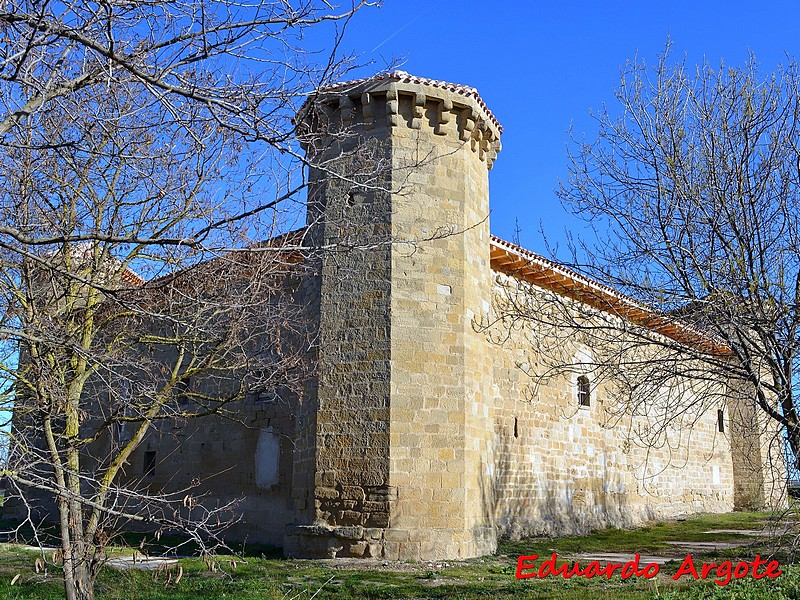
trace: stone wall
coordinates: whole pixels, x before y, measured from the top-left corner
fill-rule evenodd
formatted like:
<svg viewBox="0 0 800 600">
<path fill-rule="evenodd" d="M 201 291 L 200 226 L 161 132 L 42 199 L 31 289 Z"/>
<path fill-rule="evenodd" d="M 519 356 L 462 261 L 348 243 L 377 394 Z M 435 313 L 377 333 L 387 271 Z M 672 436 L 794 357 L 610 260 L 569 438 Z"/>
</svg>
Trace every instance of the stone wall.
<svg viewBox="0 0 800 600">
<path fill-rule="evenodd" d="M 415 128 L 413 116 L 418 96 L 399 95 L 399 110 L 403 123 L 393 130 L 393 169 L 408 174 L 403 181 L 404 192 L 396 197 L 393 209 L 394 239 L 419 241 L 398 244 L 393 254 L 392 325 L 392 387 L 390 444 L 392 485 L 398 490 L 398 500 L 391 516 L 391 530 L 387 532 L 386 556 L 425 558 L 477 556 L 493 550 L 495 542 L 481 483 L 491 431 L 488 370 L 489 361 L 482 337 L 472 327 L 472 320 L 488 308 L 490 299 L 487 165 L 469 140 L 468 122 L 455 117 L 442 124 L 441 114 L 450 95 L 420 89 L 416 93 L 427 93 L 422 124 Z"/>
<path fill-rule="evenodd" d="M 305 427 L 297 434 L 313 441 L 313 454 L 295 469 L 308 479 L 308 488 L 296 491 L 298 512 L 286 540 L 286 553 L 322 556 L 349 555 L 380 556 L 384 528 L 388 526 L 392 490 L 389 486 L 390 315 L 391 274 L 391 204 L 386 199 L 391 185 L 390 170 L 381 166 L 388 161 L 390 149 L 387 134 L 378 132 L 367 142 L 352 124 L 352 105 L 318 113 L 331 135 L 308 150 L 321 167 L 313 170 L 307 228 L 312 244 L 324 250 L 312 260 L 316 262 L 314 291 L 319 314 L 314 315 L 316 334 L 316 376 L 303 401 Z M 363 179 L 353 174 L 365 172 Z"/>
<path fill-rule="evenodd" d="M 321 258 L 319 333 L 319 374 L 315 395 L 317 431 L 313 521 L 303 523 L 300 516 L 286 539 L 288 554 L 401 558 L 467 557 L 490 552 L 496 543 L 483 478 L 492 431 L 488 397 L 491 384 L 486 375 L 490 364 L 481 335 L 472 326 L 473 318 L 488 309 L 490 301 L 488 211 L 488 169 L 499 147 L 499 128 L 478 100 L 434 82 L 388 78 L 328 91 L 301 117 L 309 133 L 305 140 L 314 168 L 309 226 L 325 251 Z"/>
<path fill-rule="evenodd" d="M 529 336 L 536 323 L 509 326 L 500 318 L 498 299 L 511 287 L 533 297 L 546 292 L 491 270 L 487 173 L 499 149 L 499 126 L 472 89 L 398 74 L 353 83 L 325 91 L 301 112 L 311 159 L 322 166 L 311 173 L 315 185 L 308 225 L 324 248 L 319 279 L 319 376 L 305 406 L 314 407 L 315 445 L 313 515 L 298 513 L 285 541 L 288 555 L 431 559 L 469 557 L 493 551 L 499 535 L 578 533 L 596 527 L 633 525 L 649 519 L 701 512 L 722 512 L 734 509 L 738 486 L 756 486 L 764 499 L 767 479 L 780 491 L 780 471 L 760 471 L 750 479 L 734 464 L 740 434 L 765 449 L 766 440 L 737 420 L 741 413 L 727 404 L 727 382 L 702 383 L 678 378 L 635 410 L 620 411 L 618 384 L 612 379 L 592 380 L 590 406 L 577 406 L 578 376 L 592 377 L 593 348 L 568 335 L 569 328 L 556 317 Z M 557 347 L 567 358 L 548 377 L 541 377 L 544 347 Z M 345 173 L 373 173 L 367 181 Z M 641 339 L 630 346 L 650 352 Z M 629 345 L 623 337 L 610 343 L 611 354 L 615 344 Z M 718 410 L 722 410 L 724 431 L 720 431 Z"/>
<path fill-rule="evenodd" d="M 559 343 L 559 361 L 567 367 L 553 370 L 553 359 L 536 350 L 547 344 L 539 332 L 531 331 L 532 324 L 515 321 L 512 327 L 498 320 L 488 334 L 495 341 L 486 347 L 494 356 L 495 468 L 492 483 L 495 495 L 497 526 L 502 535 L 563 534 L 584 533 L 593 528 L 633 526 L 647 520 L 700 512 L 727 512 L 734 508 L 734 473 L 731 455 L 730 428 L 724 433 L 718 432 L 717 405 L 710 406 L 697 395 L 697 402 L 685 402 L 693 393 L 691 380 L 676 383 L 673 389 L 664 391 L 664 400 L 656 414 L 657 398 L 643 403 L 638 415 L 625 414 L 620 409 L 620 398 L 614 394 L 614 382 L 603 378 L 592 362 L 600 360 L 599 351 L 582 344 L 574 322 L 563 322 L 561 336 L 551 341 Z M 495 274 L 495 308 L 501 312 L 510 287 L 535 299 L 548 293 L 503 275 Z M 577 377 L 586 376 L 590 383 L 590 406 L 579 406 Z M 726 382 L 719 382 L 720 398 Z M 683 395 L 681 403 L 676 401 L 675 394 Z M 687 404 L 701 405 L 686 411 Z"/>
<path fill-rule="evenodd" d="M 731 417 L 730 437 L 737 442 L 732 447 L 732 457 L 735 476 L 734 495 L 734 504 L 736 509 L 766 509 L 784 506 L 787 502 L 787 472 L 784 455 L 784 436 L 778 423 L 769 417 L 757 403 L 755 391 L 748 385 L 731 386 L 728 392 Z"/>
</svg>

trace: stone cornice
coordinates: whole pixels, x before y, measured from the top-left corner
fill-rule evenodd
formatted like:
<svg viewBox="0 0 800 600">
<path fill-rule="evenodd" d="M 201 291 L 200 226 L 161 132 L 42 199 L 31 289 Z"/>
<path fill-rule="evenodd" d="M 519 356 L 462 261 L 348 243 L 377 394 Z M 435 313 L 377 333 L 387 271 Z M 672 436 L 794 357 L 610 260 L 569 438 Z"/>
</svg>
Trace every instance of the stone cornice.
<svg viewBox="0 0 800 600">
<path fill-rule="evenodd" d="M 501 147 L 500 138 L 502 127 L 480 97 L 474 88 L 413 76 L 400 70 L 394 72 L 326 87 L 309 97 L 298 112 L 296 122 L 307 124 L 307 131 L 318 133 L 320 125 L 312 122 L 322 116 L 329 127 L 334 123 L 343 128 L 361 127 L 366 131 L 386 127 L 404 127 L 420 130 L 428 127 L 435 135 L 452 137 L 468 143 L 490 170 Z"/>
</svg>

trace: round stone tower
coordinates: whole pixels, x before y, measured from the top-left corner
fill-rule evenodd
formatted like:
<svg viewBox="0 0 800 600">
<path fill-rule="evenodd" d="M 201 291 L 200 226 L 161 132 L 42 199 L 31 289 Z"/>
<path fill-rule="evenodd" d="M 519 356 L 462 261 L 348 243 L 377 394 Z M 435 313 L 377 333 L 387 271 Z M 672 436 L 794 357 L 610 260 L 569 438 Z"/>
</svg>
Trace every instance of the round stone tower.
<svg viewBox="0 0 800 600">
<path fill-rule="evenodd" d="M 461 558 L 490 553 L 496 545 L 492 516 L 491 452 L 492 448 L 491 361 L 484 338 L 473 326 L 490 308 L 488 173 L 500 148 L 501 127 L 473 88 L 420 78 L 398 71 L 324 89 L 308 100 L 298 115 L 298 128 L 311 166 L 307 232 L 320 252 L 317 273 L 309 287 L 314 300 L 318 338 L 315 375 L 297 419 L 294 485 L 296 523 L 287 529 L 286 552 L 295 556 L 354 556 L 411 559 Z"/>
</svg>

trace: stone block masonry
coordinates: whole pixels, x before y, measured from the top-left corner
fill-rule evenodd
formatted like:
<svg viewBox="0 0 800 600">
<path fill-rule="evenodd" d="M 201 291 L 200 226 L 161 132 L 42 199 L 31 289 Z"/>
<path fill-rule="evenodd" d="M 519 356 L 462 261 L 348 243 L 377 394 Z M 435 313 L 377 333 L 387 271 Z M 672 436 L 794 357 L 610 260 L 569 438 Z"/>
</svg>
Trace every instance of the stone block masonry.
<svg viewBox="0 0 800 600">
<path fill-rule="evenodd" d="M 733 467 L 735 441 L 717 431 L 717 411 L 681 420 L 677 443 L 658 448 L 631 445 L 628 434 L 637 423 L 620 421 L 611 426 L 603 410 L 603 388 L 598 387 L 590 407 L 576 408 L 577 373 L 556 378 L 531 398 L 529 374 L 519 366 L 538 362 L 529 337 L 519 329 L 498 332 L 504 320 L 488 331 L 477 324 L 491 322 L 507 284 L 518 285 L 507 257 L 494 263 L 494 250 L 510 247 L 489 236 L 488 174 L 500 148 L 501 126 L 472 88 L 395 73 L 327 88 L 306 103 L 299 116 L 314 182 L 308 226 L 313 238 L 326 247 L 357 247 L 345 254 L 330 252 L 321 258 L 318 381 L 306 403 L 316 408 L 314 483 L 306 492 L 314 508 L 287 529 L 286 547 L 288 555 L 380 557 L 394 559 L 463 558 L 493 552 L 498 535 L 575 533 L 592 527 L 631 525 L 651 517 L 733 509 L 735 481 L 745 477 Z M 530 285 L 524 291 L 534 297 L 545 290 Z M 524 252 L 511 261 L 518 266 L 529 260 Z M 350 174 L 371 173 L 369 182 Z M 762 478 L 748 489 L 763 490 Z"/>
<path fill-rule="evenodd" d="M 781 504 L 786 494 L 776 430 L 750 410 L 748 390 L 730 390 L 722 407 L 696 407 L 673 422 L 666 442 L 649 446 L 635 432 L 644 430 L 647 415 L 632 414 L 616 420 L 607 417 L 614 381 L 594 382 L 583 365 L 597 350 L 559 333 L 560 323 L 512 325 L 502 318 L 502 306 L 511 292 L 531 303 L 566 291 L 573 275 L 551 262 L 489 235 L 489 175 L 499 150 L 502 128 L 474 89 L 397 72 L 325 88 L 307 100 L 297 117 L 298 134 L 311 164 L 305 243 L 325 250 L 305 259 L 303 275 L 294 276 L 292 298 L 306 309 L 308 376 L 297 396 L 240 406 L 244 430 L 212 416 L 196 424 L 184 448 L 165 433 L 171 424 L 163 424 L 132 459 L 132 476 L 141 478 L 145 451 L 158 462 L 144 479 L 158 489 L 181 485 L 203 472 L 205 499 L 227 501 L 241 496 L 242 522 L 230 536 L 283 545 L 287 556 L 438 560 L 473 557 L 494 551 L 499 535 L 580 533 L 594 527 L 632 525 L 651 518 Z M 571 367 L 532 383 L 541 362 L 540 347 L 557 344 Z M 669 393 L 692 394 L 693 381 L 679 381 Z"/>
<path fill-rule="evenodd" d="M 466 88 L 394 75 L 325 91 L 300 114 L 311 141 L 307 145 L 311 162 L 324 166 L 312 172 L 314 184 L 308 226 L 313 238 L 330 248 L 354 239 L 361 248 L 344 254 L 332 252 L 321 258 L 319 379 L 316 388 L 316 449 L 313 523 L 289 528 L 288 552 L 343 556 L 375 556 L 429 559 L 447 556 L 469 557 L 489 552 L 495 547 L 494 527 L 481 476 L 493 433 L 490 413 L 470 411 L 474 402 L 488 406 L 491 383 L 485 376 L 491 366 L 481 335 L 472 328 L 473 317 L 490 304 L 488 173 L 499 149 L 500 128 L 480 99 Z M 360 164 L 373 175 L 369 184 L 347 176 Z"/>
</svg>

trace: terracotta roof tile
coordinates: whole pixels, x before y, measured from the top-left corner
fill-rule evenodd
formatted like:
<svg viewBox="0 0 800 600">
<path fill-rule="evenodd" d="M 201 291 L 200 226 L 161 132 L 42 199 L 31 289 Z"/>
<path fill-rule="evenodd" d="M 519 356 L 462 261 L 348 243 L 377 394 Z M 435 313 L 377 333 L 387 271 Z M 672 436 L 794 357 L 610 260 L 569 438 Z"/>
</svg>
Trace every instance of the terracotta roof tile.
<svg viewBox="0 0 800 600">
<path fill-rule="evenodd" d="M 124 269 L 120 276 L 123 282 L 133 286 L 139 286 L 144 284 L 146 280 L 129 268 Z"/>
<path fill-rule="evenodd" d="M 729 355 L 731 351 L 725 341 L 709 332 L 700 329 L 671 315 L 664 315 L 609 286 L 600 283 L 569 268 L 495 236 L 490 237 L 490 247 L 492 268 L 516 278 L 530 282 L 539 287 L 553 291 L 565 297 L 571 298 L 594 308 L 616 316 L 675 340 L 687 346 L 709 354 Z"/>
</svg>

